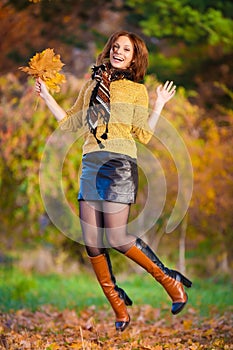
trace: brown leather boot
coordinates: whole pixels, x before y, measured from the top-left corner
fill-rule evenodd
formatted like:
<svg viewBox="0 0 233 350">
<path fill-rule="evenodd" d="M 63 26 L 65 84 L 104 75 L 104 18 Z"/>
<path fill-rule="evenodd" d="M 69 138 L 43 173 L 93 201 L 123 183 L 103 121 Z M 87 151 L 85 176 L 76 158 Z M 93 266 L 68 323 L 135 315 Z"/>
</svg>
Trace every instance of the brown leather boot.
<svg viewBox="0 0 233 350">
<path fill-rule="evenodd" d="M 123 289 L 117 286 L 115 276 L 113 274 L 111 262 L 110 257 L 108 253 L 107 248 L 104 253 L 105 256 L 107 261 L 110 274 L 111 275 L 111 279 L 114 285 L 114 288 L 118 293 L 120 297 L 120 298 L 124 300 L 126 306 L 130 306 L 134 303 L 132 301 Z"/>
<path fill-rule="evenodd" d="M 115 282 L 113 282 L 111 272 L 109 269 L 108 261 L 104 253 L 95 257 L 89 257 L 92 264 L 94 271 L 99 282 L 105 295 L 109 301 L 114 311 L 116 316 L 116 320 L 115 325 L 117 331 L 123 331 L 129 325 L 130 321 L 130 317 L 127 311 L 126 305 L 123 294 L 119 292 L 119 288 L 122 292 L 123 290 L 116 286 Z M 128 299 L 132 303 L 128 297 L 125 292 L 124 292 Z"/>
<path fill-rule="evenodd" d="M 184 290 L 183 285 L 189 288 L 193 283 L 190 281 L 180 273 L 178 271 L 169 269 L 162 264 L 162 263 L 150 248 L 145 242 L 138 238 L 135 243 L 125 254 L 128 257 L 137 263 L 153 276 L 165 289 L 173 301 L 171 310 L 172 314 L 178 314 L 183 308 L 188 301 L 188 297 Z"/>
</svg>

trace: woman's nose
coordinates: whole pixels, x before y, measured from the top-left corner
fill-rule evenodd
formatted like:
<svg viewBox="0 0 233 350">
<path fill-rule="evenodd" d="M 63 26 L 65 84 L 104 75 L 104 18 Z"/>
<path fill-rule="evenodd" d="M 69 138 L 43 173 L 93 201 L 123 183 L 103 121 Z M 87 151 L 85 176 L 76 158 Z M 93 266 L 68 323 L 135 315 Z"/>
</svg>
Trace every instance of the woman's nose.
<svg viewBox="0 0 233 350">
<path fill-rule="evenodd" d="M 115 50 L 116 55 L 117 54 L 121 54 L 121 48 L 120 47 L 116 47 Z"/>
</svg>

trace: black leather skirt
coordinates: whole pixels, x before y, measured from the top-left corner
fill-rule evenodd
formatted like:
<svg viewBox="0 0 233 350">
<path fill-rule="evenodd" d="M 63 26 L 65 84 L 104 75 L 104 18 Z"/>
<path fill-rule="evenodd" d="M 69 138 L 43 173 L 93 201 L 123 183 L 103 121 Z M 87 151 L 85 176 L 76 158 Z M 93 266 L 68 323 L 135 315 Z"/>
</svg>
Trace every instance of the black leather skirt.
<svg viewBox="0 0 233 350">
<path fill-rule="evenodd" d="M 138 187 L 138 172 L 136 159 L 134 159 L 126 155 L 103 151 L 96 151 L 98 152 L 93 152 L 83 155 L 82 164 L 82 172 L 80 178 L 80 188 L 78 196 L 78 200 L 110 201 L 124 203 L 135 203 Z"/>
</svg>

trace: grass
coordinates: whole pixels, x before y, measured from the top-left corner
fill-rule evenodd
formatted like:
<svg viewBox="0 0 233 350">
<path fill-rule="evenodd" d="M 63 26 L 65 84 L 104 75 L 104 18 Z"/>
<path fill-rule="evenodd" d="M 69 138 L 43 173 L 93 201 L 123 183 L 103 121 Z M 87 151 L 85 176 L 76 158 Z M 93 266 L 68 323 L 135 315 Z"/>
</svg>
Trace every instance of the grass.
<svg viewBox="0 0 233 350">
<path fill-rule="evenodd" d="M 88 306 L 95 305 L 99 307 L 106 305 L 106 300 L 93 274 L 85 272 L 70 276 L 52 275 L 26 274 L 16 269 L 12 269 L 0 268 L 0 310 L 6 312 L 10 310 L 16 310 L 24 308 L 34 310 L 45 304 L 50 304 L 61 310 L 67 308 L 72 308 L 78 311 L 83 309 Z M 212 279 L 194 279 L 192 288 L 188 290 L 189 298 L 189 306 L 199 310 L 201 316 L 207 316 L 214 312 L 223 313 L 231 308 L 233 303 L 232 292 L 232 282 L 226 279 L 220 279 L 216 281 Z M 137 275 L 133 274 L 125 278 L 121 278 L 119 285 L 124 288 L 133 300 L 135 305 L 149 304 L 156 308 L 161 308 L 165 309 L 170 308 L 170 301 L 167 295 L 159 284 L 154 282 L 150 275 L 143 274 Z"/>
</svg>

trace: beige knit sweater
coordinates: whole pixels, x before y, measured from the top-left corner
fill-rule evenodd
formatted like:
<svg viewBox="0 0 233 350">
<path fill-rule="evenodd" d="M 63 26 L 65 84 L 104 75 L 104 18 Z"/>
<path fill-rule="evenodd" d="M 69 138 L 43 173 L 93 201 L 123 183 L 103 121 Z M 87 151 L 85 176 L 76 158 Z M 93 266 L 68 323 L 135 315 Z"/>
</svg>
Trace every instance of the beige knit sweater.
<svg viewBox="0 0 233 350">
<path fill-rule="evenodd" d="M 107 140 L 102 140 L 101 137 L 105 130 L 105 126 L 99 119 L 96 136 L 106 148 L 100 149 L 93 135 L 89 130 L 86 121 L 86 114 L 89 104 L 92 91 L 97 81 L 89 80 L 83 86 L 75 103 L 72 108 L 67 111 L 67 115 L 59 123 L 62 130 L 75 132 L 81 129 L 84 137 L 83 154 L 96 151 L 108 151 L 128 155 L 133 158 L 137 158 L 137 151 L 135 139 L 144 144 L 148 143 L 153 133 L 148 124 L 148 96 L 147 91 L 144 85 L 126 79 L 114 81 L 110 84 L 110 116 L 108 128 L 108 136 Z"/>
</svg>

